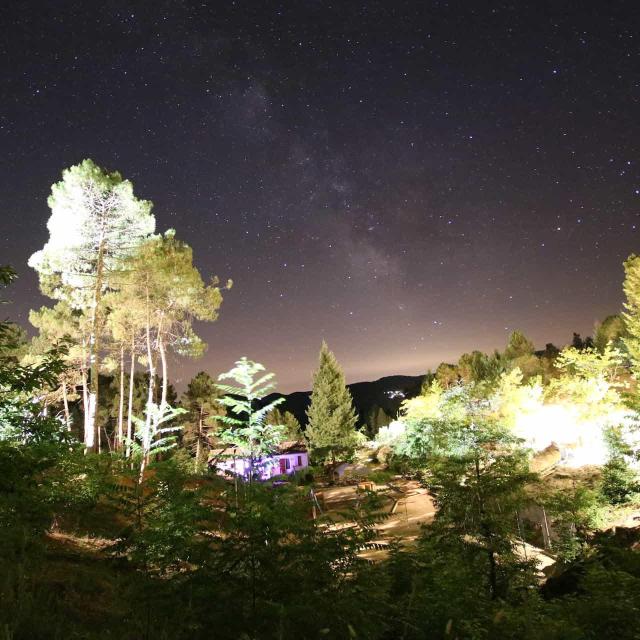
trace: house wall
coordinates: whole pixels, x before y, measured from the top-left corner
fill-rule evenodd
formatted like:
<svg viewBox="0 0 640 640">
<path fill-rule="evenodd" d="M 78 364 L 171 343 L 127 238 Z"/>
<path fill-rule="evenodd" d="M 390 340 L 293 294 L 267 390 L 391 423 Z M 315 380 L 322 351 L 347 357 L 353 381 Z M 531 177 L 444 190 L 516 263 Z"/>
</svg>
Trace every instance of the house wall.
<svg viewBox="0 0 640 640">
<path fill-rule="evenodd" d="M 298 470 L 308 467 L 308 453 L 304 452 L 299 453 L 295 453 L 281 454 L 276 457 L 278 461 L 276 475 L 280 473 L 280 465 L 279 460 L 283 459 L 289 461 L 289 468 L 286 473 L 293 473 Z"/>
<path fill-rule="evenodd" d="M 308 453 L 304 452 L 297 453 L 279 454 L 262 462 L 262 479 L 267 479 L 281 474 L 280 459 L 289 460 L 289 467 L 286 471 L 287 474 L 291 474 L 300 469 L 308 467 Z M 239 457 L 234 459 L 231 458 L 220 461 L 216 465 L 217 472 L 222 475 L 229 473 L 243 476 L 247 474 L 250 464 L 249 459 Z"/>
</svg>

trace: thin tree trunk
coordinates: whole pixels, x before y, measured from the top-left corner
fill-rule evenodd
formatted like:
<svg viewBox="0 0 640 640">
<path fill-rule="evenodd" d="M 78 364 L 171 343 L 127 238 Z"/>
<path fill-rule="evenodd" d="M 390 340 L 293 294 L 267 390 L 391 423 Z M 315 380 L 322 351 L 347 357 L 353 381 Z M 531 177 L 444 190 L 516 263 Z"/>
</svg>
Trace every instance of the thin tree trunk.
<svg viewBox="0 0 640 640">
<path fill-rule="evenodd" d="M 480 468 L 478 456 L 476 454 L 475 459 L 476 485 L 476 491 L 481 519 L 481 527 L 486 540 L 489 565 L 489 580 L 490 596 L 492 600 L 496 599 L 498 595 L 497 574 L 497 566 L 495 552 L 492 547 L 491 532 L 486 522 L 486 515 L 484 507 L 484 502 L 480 490 Z"/>
<path fill-rule="evenodd" d="M 91 450 L 94 445 L 94 433 L 91 420 L 91 395 L 89 392 L 89 388 L 86 369 L 82 369 L 83 400 L 84 418 L 84 434 L 85 450 Z"/>
<path fill-rule="evenodd" d="M 87 363 L 86 344 L 85 338 L 83 336 L 82 345 L 82 365 L 81 369 L 82 383 L 83 409 L 84 437 L 85 449 L 90 450 L 93 446 L 93 429 L 90 420 L 89 398 L 88 387 L 86 363 Z"/>
<path fill-rule="evenodd" d="M 156 371 L 151 341 L 151 330 L 149 312 L 147 312 L 146 335 L 146 340 L 148 363 L 149 382 L 148 387 L 148 391 L 147 410 L 145 420 L 145 432 L 143 435 L 143 468 L 146 463 L 151 443 L 151 434 L 152 424 L 155 424 L 153 404 L 154 406 L 155 386 L 155 381 Z M 147 310 L 149 307 L 149 297 L 147 293 Z"/>
<path fill-rule="evenodd" d="M 162 376 L 161 399 L 160 405 L 161 411 L 160 410 L 161 416 L 164 412 L 164 410 L 167 405 L 168 383 L 168 372 L 166 351 L 163 338 L 159 334 L 158 341 L 158 346 L 160 354 L 162 371 Z"/>
<path fill-rule="evenodd" d="M 71 431 L 70 416 L 67 391 L 67 383 L 65 378 L 62 382 L 63 399 L 65 418 L 66 425 L 68 431 Z"/>
<path fill-rule="evenodd" d="M 120 351 L 120 381 L 119 396 L 118 419 L 118 432 L 117 440 L 115 444 L 115 449 L 120 451 L 122 447 L 123 435 L 124 405 L 124 344 L 122 344 Z"/>
<path fill-rule="evenodd" d="M 199 415 L 198 426 L 196 447 L 195 468 L 196 473 L 198 472 L 200 464 L 201 448 L 201 444 L 203 421 L 203 408 L 202 405 L 199 409 Z"/>
<path fill-rule="evenodd" d="M 88 393 L 88 417 L 89 425 L 95 425 L 96 421 L 96 396 L 92 393 Z M 89 434 L 91 438 L 88 448 L 89 450 L 94 451 L 96 450 L 96 443 L 95 439 L 96 433 L 93 428 L 90 428 Z"/>
<path fill-rule="evenodd" d="M 101 435 L 96 418 L 99 399 L 99 386 L 100 352 L 101 345 L 100 336 L 100 308 L 102 293 L 102 285 L 104 266 L 104 260 L 105 242 L 103 237 L 99 245 L 97 258 L 96 273 L 96 279 L 94 293 L 90 347 L 91 347 L 91 356 L 90 360 L 91 370 L 90 385 L 92 400 L 94 411 L 90 411 L 91 426 L 94 432 L 94 446 L 99 453 L 100 451 L 100 445 Z"/>
<path fill-rule="evenodd" d="M 132 425 L 133 398 L 134 388 L 135 358 L 135 341 L 132 336 L 131 351 L 130 372 L 128 404 L 127 421 L 127 432 L 126 457 L 129 458 L 131 453 Z"/>
<path fill-rule="evenodd" d="M 198 472 L 199 468 L 199 464 L 201 452 L 200 433 L 198 429 L 197 439 L 196 440 L 196 445 L 195 460 L 194 469 L 196 473 Z"/>
</svg>

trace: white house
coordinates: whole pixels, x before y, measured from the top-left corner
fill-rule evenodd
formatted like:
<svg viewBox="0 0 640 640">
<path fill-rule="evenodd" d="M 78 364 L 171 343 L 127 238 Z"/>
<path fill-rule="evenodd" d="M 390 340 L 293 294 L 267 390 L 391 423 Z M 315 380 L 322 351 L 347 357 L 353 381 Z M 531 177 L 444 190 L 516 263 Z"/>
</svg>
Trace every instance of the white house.
<svg viewBox="0 0 640 640">
<path fill-rule="evenodd" d="M 276 453 L 259 460 L 254 460 L 254 464 L 260 471 L 260 477 L 264 480 L 280 475 L 288 475 L 309 466 L 308 453 L 304 444 L 296 441 L 281 442 Z M 248 474 L 251 462 L 247 451 L 234 446 L 212 451 L 209 460 L 210 465 L 214 466 L 219 475 L 235 475 L 244 476 Z"/>
</svg>

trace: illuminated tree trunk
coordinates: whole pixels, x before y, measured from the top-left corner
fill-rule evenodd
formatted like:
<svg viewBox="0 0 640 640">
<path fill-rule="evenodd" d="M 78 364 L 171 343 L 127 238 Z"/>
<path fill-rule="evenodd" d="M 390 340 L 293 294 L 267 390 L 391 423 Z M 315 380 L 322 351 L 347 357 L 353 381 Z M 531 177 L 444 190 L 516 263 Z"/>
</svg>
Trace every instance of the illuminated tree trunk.
<svg viewBox="0 0 640 640">
<path fill-rule="evenodd" d="M 160 414 L 162 415 L 167 404 L 168 384 L 168 372 L 166 350 L 163 337 L 159 334 L 158 341 L 158 347 L 160 355 L 162 372 L 161 400 L 160 403 Z"/>
<path fill-rule="evenodd" d="M 480 484 L 481 477 L 480 474 L 480 465 L 478 456 L 476 454 L 475 459 L 476 487 L 476 494 L 479 508 L 481 523 L 481 528 L 484 535 L 487 548 L 487 553 L 489 565 L 489 586 L 491 600 L 496 599 L 498 595 L 496 555 L 492 545 L 492 533 L 487 523 L 483 497 L 481 493 Z"/>
<path fill-rule="evenodd" d="M 68 431 L 72 430 L 71 429 L 70 418 L 70 414 L 68 401 L 67 388 L 67 382 L 64 378 L 62 384 L 63 400 L 65 417 L 65 421 Z"/>
<path fill-rule="evenodd" d="M 93 306 L 92 311 L 90 345 L 90 363 L 91 367 L 90 384 L 90 396 L 89 427 L 93 432 L 93 448 L 99 453 L 101 448 L 101 434 L 96 418 L 99 399 L 99 386 L 100 352 L 101 345 L 100 336 L 100 307 L 102 295 L 104 264 L 105 241 L 103 236 L 99 244 L 97 259 Z"/>
<path fill-rule="evenodd" d="M 198 472 L 200 463 L 201 449 L 202 425 L 202 416 L 203 410 L 201 406 L 199 414 L 198 428 L 196 438 L 195 468 L 195 471 Z"/>
<path fill-rule="evenodd" d="M 120 354 L 120 378 L 119 397 L 118 420 L 118 434 L 116 448 L 118 450 L 122 449 L 123 433 L 124 409 L 124 345 L 121 345 Z"/>
<path fill-rule="evenodd" d="M 155 422 L 155 414 L 154 407 L 156 370 L 151 337 L 151 320 L 149 314 L 150 303 L 147 291 L 147 311 L 146 334 L 146 341 L 148 364 L 148 373 L 149 377 L 148 388 L 147 409 L 145 419 L 145 428 L 142 439 L 143 457 L 142 463 L 141 478 L 147 460 L 151 442 L 151 435 L 153 426 Z"/>
<path fill-rule="evenodd" d="M 133 396 L 134 390 L 135 351 L 135 341 L 132 336 L 131 349 L 130 374 L 127 420 L 127 432 L 126 457 L 129 458 L 131 451 L 132 427 Z"/>
<path fill-rule="evenodd" d="M 82 354 L 83 362 L 81 369 L 82 385 L 83 407 L 84 437 L 85 449 L 90 450 L 93 445 L 93 430 L 90 424 L 90 417 L 88 383 L 87 377 L 86 360 L 87 355 L 85 350 L 86 348 L 86 341 L 83 337 L 83 356 Z"/>
</svg>

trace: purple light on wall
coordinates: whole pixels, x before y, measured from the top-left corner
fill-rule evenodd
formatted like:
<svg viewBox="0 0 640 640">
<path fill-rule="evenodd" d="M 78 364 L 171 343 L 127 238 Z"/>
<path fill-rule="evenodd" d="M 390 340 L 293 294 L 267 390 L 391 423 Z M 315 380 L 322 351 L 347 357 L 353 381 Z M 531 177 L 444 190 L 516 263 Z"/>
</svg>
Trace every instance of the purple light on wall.
<svg viewBox="0 0 640 640">
<path fill-rule="evenodd" d="M 254 467 L 259 473 L 260 480 L 266 480 L 272 477 L 280 475 L 289 475 L 299 470 L 308 466 L 308 454 L 305 452 L 294 452 L 296 453 L 274 455 L 262 459 L 254 460 Z M 215 464 L 219 474 L 229 474 L 247 477 L 252 463 L 248 457 L 238 457 L 236 458 L 228 458 Z"/>
</svg>

